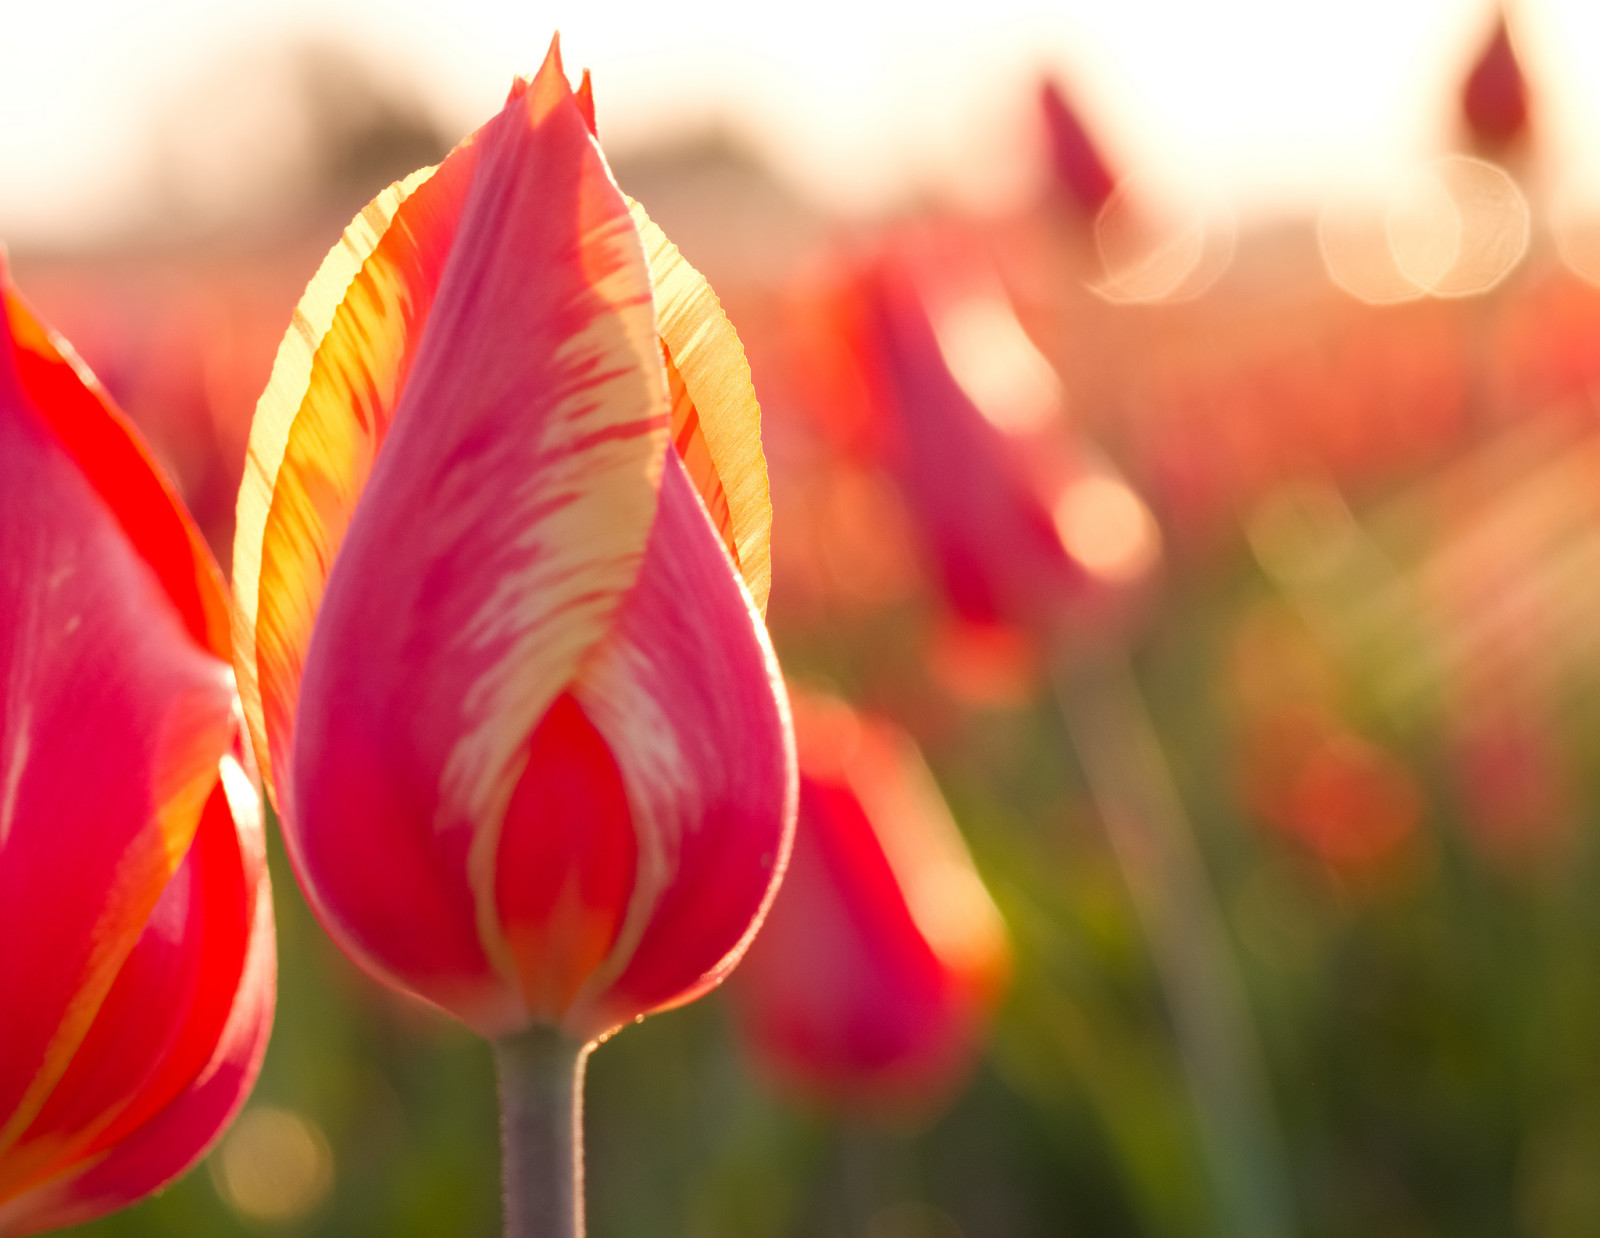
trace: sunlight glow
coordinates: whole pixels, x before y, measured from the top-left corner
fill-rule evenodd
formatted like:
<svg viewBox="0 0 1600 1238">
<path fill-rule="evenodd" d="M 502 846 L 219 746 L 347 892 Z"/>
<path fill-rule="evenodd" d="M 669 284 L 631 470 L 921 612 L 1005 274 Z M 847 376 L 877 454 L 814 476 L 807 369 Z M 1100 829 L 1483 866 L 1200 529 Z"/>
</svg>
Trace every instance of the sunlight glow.
<svg viewBox="0 0 1600 1238">
<path fill-rule="evenodd" d="M 1480 159 L 1457 155 L 1435 160 L 1401 180 L 1381 208 L 1368 204 L 1334 204 L 1322 212 L 1317 233 L 1325 268 L 1333 282 L 1362 301 L 1377 303 L 1414 299 L 1429 294 L 1441 297 L 1466 297 L 1487 291 L 1502 281 L 1526 255 L 1532 224 L 1528 202 L 1512 177 L 1501 167 Z"/>
<path fill-rule="evenodd" d="M 257 1222 L 288 1222 L 307 1215 L 323 1202 L 333 1185 L 333 1158 L 327 1139 L 319 1127 L 307 1117 L 283 1108 L 258 1104 L 246 1110 L 236 1122 L 209 1163 L 217 1191 L 236 1212 Z"/>
<path fill-rule="evenodd" d="M 1377 184 L 1456 143 L 1455 92 L 1493 17 L 1491 0 L 1361 0 L 1285 5 L 1274 0 L 1134 0 L 1114 5 L 1091 0 L 995 0 L 983 6 L 933 0 L 909 23 L 902 8 L 819 0 L 799 19 L 788 10 L 716 0 L 667 7 L 623 0 L 596 5 L 560 0 L 511 7 L 498 0 L 278 0 L 212 4 L 202 0 L 86 0 L 73 6 L 23 5 L 7 15 L 8 72 L 0 80 L 0 109 L 18 122 L 0 128 L 0 230 L 10 238 L 77 238 L 109 231 L 130 215 L 158 219 L 174 178 L 181 193 L 234 195 L 199 174 L 221 158 L 225 177 L 258 184 L 280 149 L 218 132 L 266 86 L 246 67 L 253 49 L 303 42 L 350 46 L 437 117 L 442 130 L 456 137 L 497 107 L 512 73 L 534 69 L 554 28 L 562 29 L 569 64 L 594 68 L 601 129 L 618 153 L 718 130 L 757 150 L 786 180 L 829 207 L 876 213 L 932 196 L 993 208 L 1025 199 L 1044 171 L 1036 86 L 1048 74 L 1065 82 L 1116 167 L 1158 179 L 1165 201 L 1211 185 L 1249 217 L 1316 204 L 1341 187 Z M 1530 0 L 1516 7 L 1518 44 L 1533 78 L 1541 158 L 1554 175 L 1600 197 L 1600 78 L 1586 56 L 1600 38 L 1600 9 L 1581 0 Z M 195 90 L 209 92 L 212 103 L 195 112 Z"/>
<path fill-rule="evenodd" d="M 1064 546 L 1073 557 L 1096 576 L 1111 583 L 1127 583 L 1138 579 L 1153 567 L 1159 554 L 1159 532 L 1148 510 L 1132 489 L 1117 479 L 1101 475 L 1090 475 L 1070 484 L 1055 507 L 1055 522 Z"/>
<path fill-rule="evenodd" d="M 937 316 L 935 328 L 942 356 L 961 387 L 988 420 L 1006 432 L 1026 432 L 1044 428 L 1058 413 L 1064 393 L 1053 368 L 1028 337 L 1008 304 L 997 296 L 964 298 L 947 306 Z"/>
</svg>

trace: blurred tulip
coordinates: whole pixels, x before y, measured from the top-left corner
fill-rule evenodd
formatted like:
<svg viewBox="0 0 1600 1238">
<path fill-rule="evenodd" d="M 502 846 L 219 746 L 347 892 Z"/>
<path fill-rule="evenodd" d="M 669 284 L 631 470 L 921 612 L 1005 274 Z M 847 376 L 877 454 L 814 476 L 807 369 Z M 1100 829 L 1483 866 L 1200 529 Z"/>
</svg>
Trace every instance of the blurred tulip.
<svg viewBox="0 0 1600 1238">
<path fill-rule="evenodd" d="M 1501 694 L 1462 709 L 1446 737 L 1449 766 L 1471 843 L 1487 865 L 1502 871 L 1527 870 L 1570 855 L 1578 817 L 1577 798 L 1563 754 L 1559 731 L 1547 711 Z"/>
<path fill-rule="evenodd" d="M 934 782 L 910 739 L 885 723 L 858 717 L 837 701 L 797 698 L 795 722 L 801 769 L 800 810 L 795 846 L 783 887 L 731 987 L 745 1040 L 759 1064 L 785 1088 L 847 1110 L 890 1114 L 919 1113 L 946 1097 L 966 1076 L 980 1047 L 983 1026 L 1008 974 L 1009 955 L 1003 927 Z"/>
<path fill-rule="evenodd" d="M 1257 720 L 1246 738 L 1244 769 L 1246 799 L 1263 819 L 1300 843 L 1331 869 L 1353 875 L 1371 873 L 1394 859 L 1417 832 L 1423 812 L 1423 796 L 1408 768 L 1391 753 L 1353 733 L 1315 708 L 1300 706 L 1272 710 Z"/>
<path fill-rule="evenodd" d="M 1030 346 L 1002 302 L 980 315 L 960 290 L 935 307 L 922 277 L 928 275 L 908 246 L 882 258 L 860 278 L 855 321 L 845 328 L 879 425 L 878 446 L 901 488 L 955 612 L 967 621 L 1051 631 L 1067 620 L 1121 610 L 1133 588 L 1145 582 L 1159 557 L 1159 534 L 1141 499 L 1106 466 L 1092 459 L 1053 423 L 1059 395 L 1038 383 L 1018 384 Z M 1004 340 L 1019 341 L 1000 381 L 964 361 L 1000 356 Z M 964 347 L 960 336 L 985 323 L 985 347 Z M 997 329 L 997 319 L 1010 325 L 1005 336 Z"/>
<path fill-rule="evenodd" d="M 1486 154 L 1501 155 L 1526 137 L 1528 122 L 1528 96 L 1527 85 L 1510 38 L 1508 25 L 1503 14 L 1497 20 L 1494 32 L 1464 84 L 1461 101 L 1462 113 L 1474 145 Z"/>
<path fill-rule="evenodd" d="M 1115 189 L 1116 179 L 1077 112 L 1055 82 L 1047 81 L 1040 90 L 1040 104 L 1047 134 L 1052 171 L 1063 195 L 1083 218 L 1091 221 L 1103 208 Z"/>
<path fill-rule="evenodd" d="M 741 348 L 710 287 L 614 183 L 594 137 L 588 82 L 573 93 L 554 47 L 536 78 L 516 81 L 504 109 L 440 163 L 391 186 L 357 217 L 311 283 L 283 343 L 252 428 L 235 545 L 236 659 L 246 711 L 297 874 L 326 929 L 373 976 L 443 1007 L 489 1038 L 549 1025 L 581 1045 L 642 1014 L 693 999 L 723 979 L 754 930 L 783 866 L 793 814 L 794 770 L 785 699 L 764 627 L 770 512 L 757 406 Z"/>
<path fill-rule="evenodd" d="M 259 800 L 228 662 L 227 602 L 219 574 L 199 535 L 126 421 L 64 343 L 36 319 L 0 269 L 0 454 L 6 476 L 0 495 L 0 752 L 0 1235 L 30 1234 L 91 1219 L 154 1192 L 204 1154 L 249 1093 L 265 1050 L 274 1002 L 275 952 Z"/>
</svg>

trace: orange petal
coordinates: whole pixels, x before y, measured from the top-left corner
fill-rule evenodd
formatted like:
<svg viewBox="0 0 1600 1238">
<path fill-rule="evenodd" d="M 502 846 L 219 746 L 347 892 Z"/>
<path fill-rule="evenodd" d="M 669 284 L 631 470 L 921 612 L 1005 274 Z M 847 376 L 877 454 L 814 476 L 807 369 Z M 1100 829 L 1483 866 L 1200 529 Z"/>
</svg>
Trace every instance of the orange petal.
<svg viewBox="0 0 1600 1238">
<path fill-rule="evenodd" d="M 845 1109 L 908 1117 L 924 1114 L 965 1076 L 981 1043 L 981 1028 L 1007 972 L 1009 956 L 1002 924 L 930 775 L 910 739 L 885 724 L 858 717 L 839 702 L 799 695 L 794 700 L 800 763 L 800 808 L 792 859 L 781 890 L 731 986 L 745 1040 L 766 1071 L 789 1088 Z"/>
<path fill-rule="evenodd" d="M 771 584 L 770 549 L 771 510 L 767 470 L 761 442 L 760 411 L 742 344 L 706 279 L 690 265 L 638 203 L 629 201 L 648 258 L 655 292 L 657 323 L 666 357 L 672 400 L 672 434 L 679 454 L 761 614 L 765 615 Z"/>
<path fill-rule="evenodd" d="M 386 189 L 356 217 L 319 268 L 294 314 L 252 423 L 238 506 L 233 568 L 235 666 L 253 743 L 268 790 L 273 791 L 275 764 L 285 758 L 303 659 L 327 577 L 409 372 L 451 242 L 458 211 L 476 160 L 476 150 L 469 139 L 435 169 L 424 169 Z"/>
<path fill-rule="evenodd" d="M 574 94 L 582 115 L 591 134 L 597 136 L 597 130 L 595 117 L 592 82 L 589 70 L 584 69 L 579 87 Z"/>
</svg>

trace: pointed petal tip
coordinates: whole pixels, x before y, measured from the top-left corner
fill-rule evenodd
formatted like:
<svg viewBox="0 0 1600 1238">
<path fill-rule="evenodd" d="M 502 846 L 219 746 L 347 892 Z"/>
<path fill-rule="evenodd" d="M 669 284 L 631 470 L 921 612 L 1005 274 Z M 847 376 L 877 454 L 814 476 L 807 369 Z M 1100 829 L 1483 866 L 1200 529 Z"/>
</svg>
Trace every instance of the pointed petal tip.
<svg viewBox="0 0 1600 1238">
<path fill-rule="evenodd" d="M 560 49 L 560 33 L 556 31 L 540 68 L 530 77 L 516 76 L 506 99 L 506 110 L 520 102 L 530 123 L 537 124 L 565 102 L 578 108 L 592 134 L 592 103 L 576 95 L 566 75 Z"/>
<path fill-rule="evenodd" d="M 536 88 L 546 81 L 552 73 L 565 83 L 566 79 L 560 51 L 560 33 L 558 29 L 553 33 L 551 42 L 539 69 L 533 75 L 515 74 L 506 99 L 506 106 L 526 96 L 530 88 Z"/>
<path fill-rule="evenodd" d="M 580 84 L 575 94 L 576 101 L 592 136 L 598 138 L 595 114 L 592 82 L 590 70 L 585 68 L 582 73 Z"/>
</svg>

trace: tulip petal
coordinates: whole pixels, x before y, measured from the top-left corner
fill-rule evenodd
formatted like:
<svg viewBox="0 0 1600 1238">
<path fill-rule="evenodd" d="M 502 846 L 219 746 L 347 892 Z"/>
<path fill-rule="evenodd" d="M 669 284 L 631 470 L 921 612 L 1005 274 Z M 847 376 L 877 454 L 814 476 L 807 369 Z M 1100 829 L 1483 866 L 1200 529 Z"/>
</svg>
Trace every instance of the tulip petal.
<svg viewBox="0 0 1600 1238">
<path fill-rule="evenodd" d="M 854 1107 L 897 1107 L 945 1090 L 973 1048 L 980 1007 L 966 1001 L 915 924 L 860 802 L 844 786 L 802 777 L 800 821 L 786 882 L 734 983 L 746 1037 L 768 1071 L 791 1086 Z"/>
<path fill-rule="evenodd" d="M 410 371 L 453 237 L 456 218 L 477 154 L 466 142 L 435 169 L 425 169 L 387 188 L 357 216 L 325 259 L 295 311 L 252 424 L 239 497 L 233 566 L 235 659 L 241 695 L 264 782 L 274 792 L 274 765 L 292 751 L 292 719 L 306 647 L 328 574 Z"/>
<path fill-rule="evenodd" d="M 770 550 L 771 504 L 761 438 L 760 411 L 742 345 L 711 286 L 649 218 L 638 202 L 629 203 L 649 261 L 655 292 L 657 324 L 666 358 L 672 402 L 672 431 L 675 444 L 704 503 L 761 614 L 765 616 L 771 581 Z"/>
<path fill-rule="evenodd" d="M 33 409 L 111 513 L 134 548 L 156 574 L 195 642 L 226 660 L 229 656 L 228 603 L 224 584 L 203 538 L 128 422 L 67 343 L 39 320 L 12 284 L 0 260 L 0 298 L 10 331 L 13 364 L 20 387 Z"/>
<path fill-rule="evenodd" d="M 798 695 L 793 704 L 801 768 L 800 807 L 792 858 L 779 895 L 733 983 L 741 1021 L 754 1051 L 775 1077 L 852 1110 L 900 1111 L 905 1117 L 946 1093 L 971 1061 L 980 1027 L 1006 976 L 1010 959 L 1003 926 L 927 767 L 909 738 L 883 723 L 857 716 L 837 702 Z"/>
<path fill-rule="evenodd" d="M 864 286 L 870 337 L 868 362 L 877 377 L 883 409 L 893 418 L 889 456 L 944 580 L 951 605 L 965 618 L 979 622 L 1050 622 L 1091 583 L 1085 568 L 1067 553 L 1047 505 L 1030 483 L 1011 443 L 964 392 L 945 361 L 925 303 L 908 269 L 888 262 Z"/>
<path fill-rule="evenodd" d="M 615 632 L 575 683 L 573 695 L 614 754 L 627 792 L 639 848 L 639 868 L 631 904 L 611 957 L 589 980 L 562 1022 L 569 1034 L 588 1038 L 637 1015 L 688 1001 L 721 982 L 754 934 L 784 865 L 793 825 L 795 788 L 794 756 L 784 688 L 763 626 L 677 456 L 668 455 L 659 514 L 641 576 Z"/>
<path fill-rule="evenodd" d="M 569 693 L 562 695 L 551 708 L 532 736 L 528 760 L 504 820 L 496 869 L 496 899 L 502 929 L 517 965 L 524 1001 L 532 1018 L 557 1024 L 585 980 L 611 953 L 623 923 L 635 880 L 638 848 L 625 787 L 612 752 Z"/>
<path fill-rule="evenodd" d="M 139 1001 L 154 1002 L 186 990 L 183 1011 L 166 1017 L 185 1026 L 113 1124 L 100 1128 L 87 1152 L 77 1149 L 69 1170 L 0 1205 L 0 1235 L 24 1235 L 80 1223 L 131 1203 L 175 1178 L 201 1157 L 245 1100 L 259 1071 L 272 1021 L 275 986 L 275 952 L 271 904 L 259 802 L 247 776 L 231 758 L 224 758 L 224 780 L 211 797 L 183 874 L 175 879 L 107 1003 L 106 1033 L 83 1046 L 97 1058 L 62 1086 L 94 1087 L 93 1075 L 104 1066 L 109 1074 L 135 1050 L 118 1042 L 109 1008 L 116 1001 L 130 1014 Z M 219 945 L 222 937 L 243 965 L 212 971 Z"/>
<path fill-rule="evenodd" d="M 494 884 L 500 825 L 527 757 L 529 736 L 593 648 L 607 636 L 640 571 L 655 512 L 669 417 L 647 268 L 633 223 L 555 60 L 475 138 L 476 165 L 426 328 L 388 435 L 327 582 L 300 685 L 292 785 L 286 789 L 281 747 L 273 750 L 290 852 L 324 922 L 365 966 L 451 1009 L 490 1034 L 523 1023 L 515 963 L 499 931 Z"/>
<path fill-rule="evenodd" d="M 67 425 L 80 444 L 96 438 L 56 409 L 50 424 L 32 407 L 9 348 L 0 347 L 0 452 L 9 480 L 0 490 L 0 992 L 29 994 L 27 1005 L 0 1020 L 0 1156 L 19 1138 L 60 1080 L 163 890 L 187 851 L 231 736 L 232 677 L 225 663 L 199 646 L 157 572 L 55 431 Z M 100 443 L 132 445 L 114 425 L 101 434 Z M 79 409 L 85 419 L 107 418 L 99 403 Z"/>
</svg>

